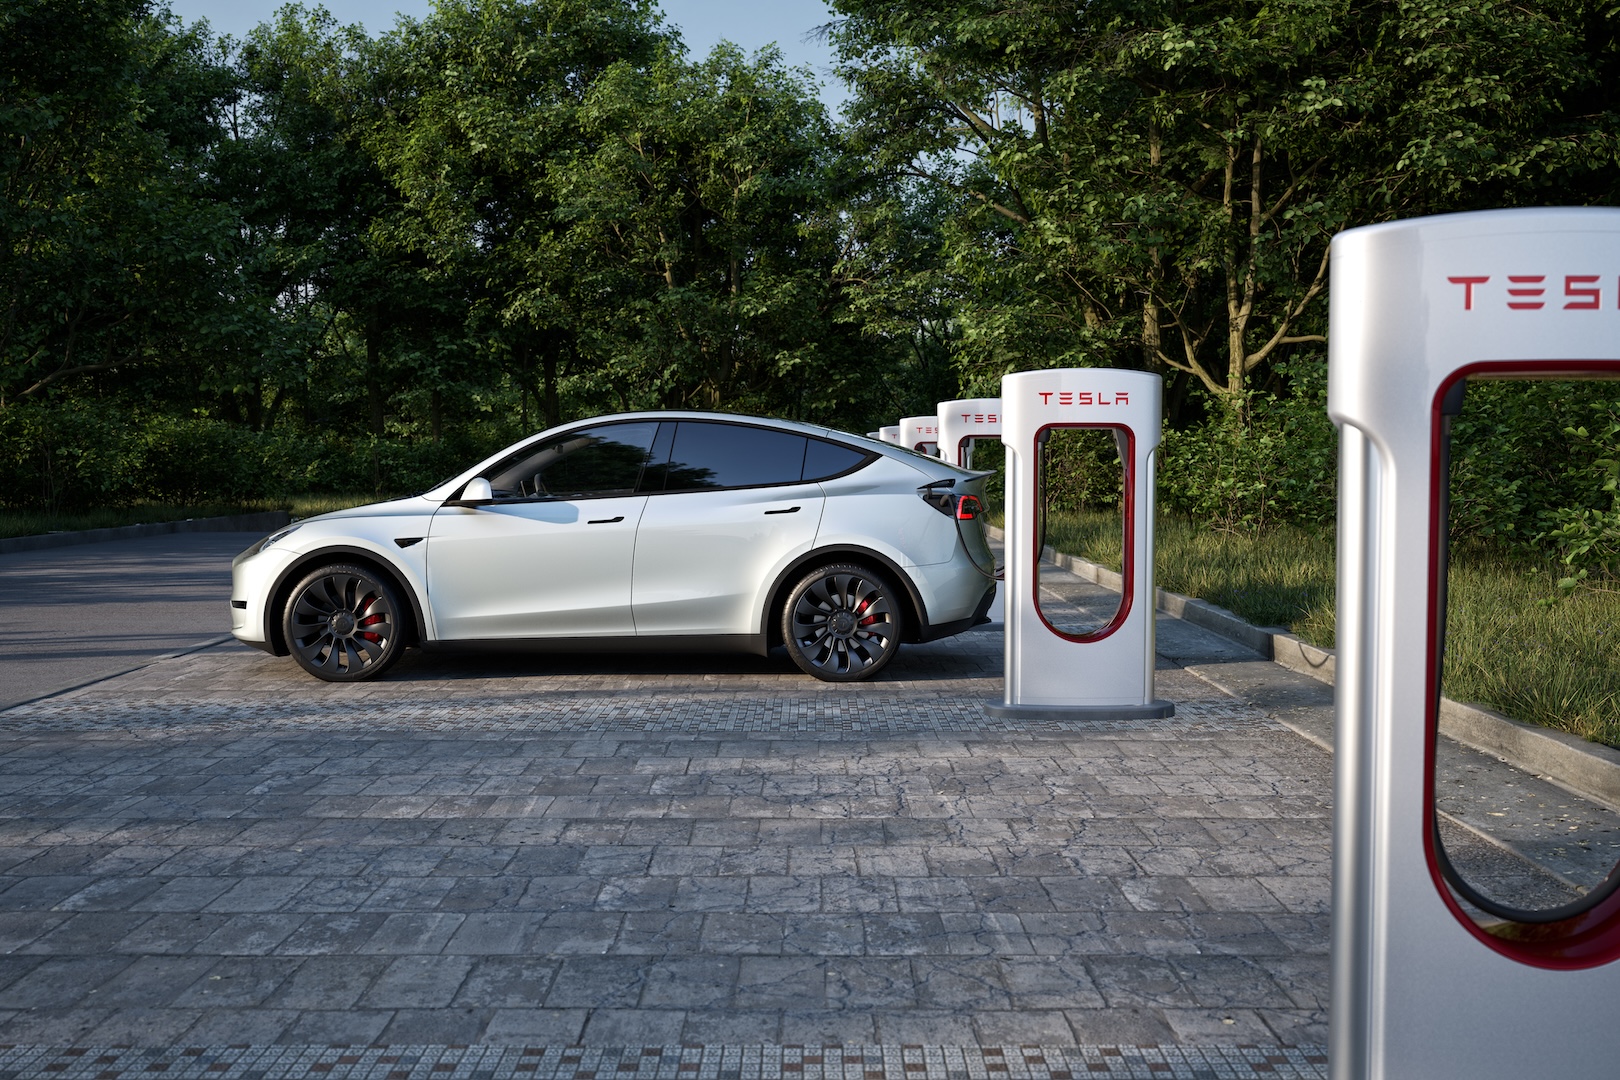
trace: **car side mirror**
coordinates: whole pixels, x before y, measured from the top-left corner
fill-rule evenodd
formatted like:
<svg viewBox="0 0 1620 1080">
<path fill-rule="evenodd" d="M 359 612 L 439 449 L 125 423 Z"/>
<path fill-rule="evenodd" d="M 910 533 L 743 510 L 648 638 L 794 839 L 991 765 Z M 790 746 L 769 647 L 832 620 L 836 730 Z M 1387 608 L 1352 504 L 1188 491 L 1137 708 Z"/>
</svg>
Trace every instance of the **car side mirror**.
<svg viewBox="0 0 1620 1080">
<path fill-rule="evenodd" d="M 493 500 L 493 491 L 489 480 L 482 477 L 476 477 L 465 485 L 455 503 L 464 505 L 468 504 L 487 503 Z"/>
</svg>

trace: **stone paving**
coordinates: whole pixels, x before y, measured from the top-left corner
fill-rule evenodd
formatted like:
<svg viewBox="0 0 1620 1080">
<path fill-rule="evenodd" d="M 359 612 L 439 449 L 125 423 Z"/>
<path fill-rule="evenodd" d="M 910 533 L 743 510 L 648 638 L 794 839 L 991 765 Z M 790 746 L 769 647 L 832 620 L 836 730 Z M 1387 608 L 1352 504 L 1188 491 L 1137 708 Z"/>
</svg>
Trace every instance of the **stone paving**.
<svg viewBox="0 0 1620 1080">
<path fill-rule="evenodd" d="M 981 631 L 904 651 L 878 681 L 849 688 L 803 678 L 784 658 L 606 658 L 409 656 L 386 681 L 354 687 L 320 685 L 281 661 L 230 645 L 176 658 L 69 694 L 0 712 L 0 1043 L 0 1075 L 122 1075 L 161 1065 L 164 1076 L 691 1075 L 959 1076 L 976 1075 L 1322 1075 L 1326 1020 L 1329 755 L 1192 671 L 1166 664 L 1158 688 L 1179 706 L 1170 722 L 1013 725 L 985 718 L 979 703 L 1000 697 L 1000 633 Z"/>
<path fill-rule="evenodd" d="M 877 681 L 848 687 L 807 680 L 784 658 L 409 655 L 384 681 L 340 688 L 305 678 L 292 664 L 231 645 L 171 658 L 76 691 L 0 711 L 0 1080 L 10 1077 L 601 1077 L 1319 1077 L 1325 1075 L 1331 691 L 1194 626 L 1160 619 L 1158 693 L 1178 704 L 1173 719 L 1102 724 L 993 721 L 980 706 L 1001 696 L 1001 634 L 990 628 L 904 651 Z M 1558 902 L 1611 859 L 1615 814 L 1451 744 L 1441 750 L 1445 842 L 1469 877 L 1508 895 Z M 1109 598 L 1049 571 L 1051 610 L 1083 614 Z"/>
<path fill-rule="evenodd" d="M 1328 755 L 1185 669 L 1160 671 L 1160 692 L 1179 701 L 1174 721 L 1008 727 L 977 708 L 1000 693 L 1000 633 L 979 632 L 905 650 L 880 681 L 854 688 L 807 681 L 783 659 L 414 656 L 374 686 L 329 688 L 276 659 L 225 645 L 0 714 L 0 1042 L 0 1075 L 110 1075 L 164 1063 L 167 1075 L 665 1075 L 1321 1075 L 1327 975 Z M 330 1045 L 471 1047 L 453 1062 L 434 1052 L 318 1054 Z M 149 1047 L 167 1060 L 84 1048 Z M 256 1045 L 259 1057 L 220 1057 L 227 1044 Z M 794 1046 L 835 1048 L 789 1062 Z"/>
</svg>

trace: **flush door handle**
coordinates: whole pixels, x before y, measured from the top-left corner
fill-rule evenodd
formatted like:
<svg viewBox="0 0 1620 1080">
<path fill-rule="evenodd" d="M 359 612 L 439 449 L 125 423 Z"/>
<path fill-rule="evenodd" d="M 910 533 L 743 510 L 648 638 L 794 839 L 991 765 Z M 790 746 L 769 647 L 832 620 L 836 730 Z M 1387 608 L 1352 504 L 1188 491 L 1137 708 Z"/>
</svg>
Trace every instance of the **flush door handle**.
<svg viewBox="0 0 1620 1080">
<path fill-rule="evenodd" d="M 612 518 L 598 519 L 590 519 L 587 524 L 604 524 L 620 522 L 624 520 L 623 514 Z"/>
<path fill-rule="evenodd" d="M 767 515 L 771 515 L 795 513 L 800 510 L 800 506 L 796 505 L 788 508 L 773 510 L 768 510 L 764 512 Z"/>
</svg>

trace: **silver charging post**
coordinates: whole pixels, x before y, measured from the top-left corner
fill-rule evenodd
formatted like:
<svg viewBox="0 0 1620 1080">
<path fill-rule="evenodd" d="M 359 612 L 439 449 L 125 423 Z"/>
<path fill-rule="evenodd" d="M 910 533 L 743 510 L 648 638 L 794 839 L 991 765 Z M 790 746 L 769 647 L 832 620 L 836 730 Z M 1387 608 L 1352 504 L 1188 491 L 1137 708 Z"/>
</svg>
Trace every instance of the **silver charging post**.
<svg viewBox="0 0 1620 1080">
<path fill-rule="evenodd" d="M 999 398 L 974 398 L 941 402 L 938 407 L 937 420 L 939 455 L 942 459 L 964 468 L 971 468 L 975 440 L 999 439 L 1001 432 L 1000 414 L 1001 402 Z"/>
<path fill-rule="evenodd" d="M 1498 907 L 1460 878 L 1445 852 L 1437 821 L 1435 763 L 1446 618 L 1450 429 L 1466 384 L 1477 380 L 1614 378 L 1620 375 L 1620 209 L 1530 209 L 1481 212 L 1416 219 L 1350 230 L 1332 240 L 1328 411 L 1340 430 L 1330 1071 L 1335 1080 L 1597 1078 L 1620 1077 L 1620 878 L 1614 876 L 1564 907 L 1529 913 Z"/>
<path fill-rule="evenodd" d="M 1174 704 L 1155 699 L 1153 534 L 1156 448 L 1160 444 L 1162 381 L 1154 374 L 1113 369 L 1052 369 L 1011 374 L 1003 378 L 1001 395 L 1002 439 L 1007 455 L 1005 623 L 1005 690 L 1003 703 L 986 706 L 990 715 L 1006 718 L 1119 720 L 1173 716 Z M 1052 439 L 1083 430 L 1112 434 L 1121 470 L 1122 586 L 1116 605 L 1085 630 L 1066 626 L 1056 617 L 1052 599 L 1041 580 L 1048 485 L 1046 448 Z"/>
</svg>

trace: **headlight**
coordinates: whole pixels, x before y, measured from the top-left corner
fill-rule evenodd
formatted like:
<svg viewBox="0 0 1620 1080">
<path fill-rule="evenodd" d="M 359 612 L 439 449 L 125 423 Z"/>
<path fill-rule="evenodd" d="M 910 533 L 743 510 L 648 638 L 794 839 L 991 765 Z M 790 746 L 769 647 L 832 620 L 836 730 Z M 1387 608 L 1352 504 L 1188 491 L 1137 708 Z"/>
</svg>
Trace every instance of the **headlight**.
<svg viewBox="0 0 1620 1080">
<path fill-rule="evenodd" d="M 301 527 L 301 523 L 290 525 L 267 536 L 258 546 L 255 553 L 262 552 L 283 539 Z"/>
</svg>

